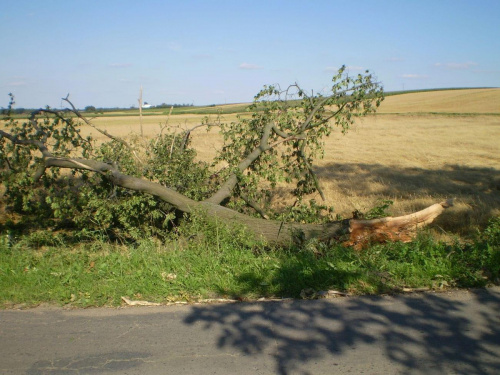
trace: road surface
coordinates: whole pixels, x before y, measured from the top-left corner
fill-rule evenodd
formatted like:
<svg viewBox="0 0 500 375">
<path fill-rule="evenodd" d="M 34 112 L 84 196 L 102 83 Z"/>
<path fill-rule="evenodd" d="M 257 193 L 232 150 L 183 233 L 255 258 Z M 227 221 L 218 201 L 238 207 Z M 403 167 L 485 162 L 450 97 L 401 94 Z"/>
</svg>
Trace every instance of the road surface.
<svg viewBox="0 0 500 375">
<path fill-rule="evenodd" d="M 79 309 L 69 310 L 53 307 L 0 311 L 0 373 L 37 375 L 72 374 L 336 374 L 500 374 L 500 286 L 490 289 L 377 297 L 352 297 L 306 301 L 267 302 L 176 306 Z"/>
</svg>

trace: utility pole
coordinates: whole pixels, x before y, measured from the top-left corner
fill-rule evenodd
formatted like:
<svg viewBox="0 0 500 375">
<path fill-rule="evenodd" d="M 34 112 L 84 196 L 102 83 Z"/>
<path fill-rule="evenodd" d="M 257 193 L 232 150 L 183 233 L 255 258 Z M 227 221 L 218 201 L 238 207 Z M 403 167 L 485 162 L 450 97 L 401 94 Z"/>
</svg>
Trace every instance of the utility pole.
<svg viewBox="0 0 500 375">
<path fill-rule="evenodd" d="M 143 105 L 142 98 L 142 93 L 143 89 L 141 84 L 140 91 L 140 93 L 138 101 L 139 102 L 139 106 L 140 122 L 141 137 L 143 137 L 143 132 L 142 115 L 142 103 Z"/>
</svg>

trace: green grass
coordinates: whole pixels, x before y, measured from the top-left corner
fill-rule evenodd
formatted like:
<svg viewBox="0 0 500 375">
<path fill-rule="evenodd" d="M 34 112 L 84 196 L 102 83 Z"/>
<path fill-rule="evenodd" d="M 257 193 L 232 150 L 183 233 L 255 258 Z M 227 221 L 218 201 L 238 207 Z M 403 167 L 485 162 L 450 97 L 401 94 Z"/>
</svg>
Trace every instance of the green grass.
<svg viewBox="0 0 500 375">
<path fill-rule="evenodd" d="M 313 242 L 287 249 L 271 249 L 256 241 L 240 228 L 230 228 L 219 223 L 195 216 L 191 221 L 180 226 L 176 236 L 162 243 L 146 239 L 136 244 L 120 245 L 100 240 L 79 244 L 64 242 L 60 236 L 24 235 L 13 242 L 5 233 L 0 238 L 0 306 L 6 308 L 18 305 L 33 306 L 44 303 L 82 307 L 121 305 L 121 296 L 163 303 L 175 301 L 195 301 L 201 298 L 222 298 L 255 299 L 261 297 L 288 297 L 299 298 L 303 289 L 316 291 L 332 289 L 357 294 L 376 294 L 397 292 L 406 287 L 412 288 L 425 287 L 436 289 L 452 287 L 481 287 L 500 279 L 500 218 L 493 222 L 475 243 L 467 245 L 437 243 L 428 235 L 423 234 L 410 244 L 394 243 L 375 246 L 360 252 L 337 245 L 330 246 Z"/>
</svg>

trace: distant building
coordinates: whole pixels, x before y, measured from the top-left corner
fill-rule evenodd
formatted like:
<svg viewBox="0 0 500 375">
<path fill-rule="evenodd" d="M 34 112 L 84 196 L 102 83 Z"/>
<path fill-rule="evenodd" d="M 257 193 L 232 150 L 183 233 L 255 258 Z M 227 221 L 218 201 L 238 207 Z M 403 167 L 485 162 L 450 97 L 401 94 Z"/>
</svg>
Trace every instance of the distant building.
<svg viewBox="0 0 500 375">
<path fill-rule="evenodd" d="M 153 106 L 147 102 L 144 102 L 144 104 L 142 106 L 143 110 L 145 108 L 150 108 Z"/>
</svg>

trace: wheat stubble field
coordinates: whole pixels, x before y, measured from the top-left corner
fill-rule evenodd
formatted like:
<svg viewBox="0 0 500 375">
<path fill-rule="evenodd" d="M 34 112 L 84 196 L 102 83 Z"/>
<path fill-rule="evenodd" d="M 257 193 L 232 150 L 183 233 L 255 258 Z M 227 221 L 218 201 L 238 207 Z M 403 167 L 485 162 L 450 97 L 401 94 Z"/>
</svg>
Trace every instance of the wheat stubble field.
<svg viewBox="0 0 500 375">
<path fill-rule="evenodd" d="M 448 198 L 455 198 L 455 206 L 444 213 L 433 225 L 434 233 L 444 239 L 452 239 L 457 236 L 466 238 L 486 224 L 489 218 L 500 213 L 500 89 L 466 89 L 412 93 L 388 96 L 377 113 L 359 120 L 346 136 L 336 131 L 326 142 L 324 159 L 318 161 L 315 168 L 326 196 L 326 204 L 333 206 L 336 214 L 344 218 L 352 217 L 353 210 L 366 211 L 379 204 L 381 200 L 390 200 L 394 203 L 390 210 L 392 215 L 400 215 L 415 211 Z M 93 118 L 94 124 L 117 136 L 126 137 L 140 134 L 139 116 L 113 116 Z M 200 128 L 192 135 L 192 145 L 198 152 L 198 159 L 209 161 L 223 142 L 214 127 L 210 132 Z M 201 122 L 203 115 L 185 114 L 171 116 L 167 124 L 170 129 L 178 132 Z M 168 115 L 143 116 L 144 135 L 148 138 L 158 134 Z M 285 205 L 292 203 L 284 187 L 276 190 L 277 201 Z M 87 126 L 82 124 L 82 133 L 91 133 L 97 140 L 105 141 L 104 136 Z M 236 114 L 222 115 L 222 121 L 235 121 Z M 319 194 L 312 197 L 321 202 Z"/>
<path fill-rule="evenodd" d="M 390 213 L 397 215 L 408 213 L 448 198 L 455 198 L 455 206 L 440 217 L 434 226 L 436 233 L 446 238 L 452 238 L 457 235 L 467 236 L 486 223 L 491 216 L 500 214 L 500 89 L 467 89 L 411 93 L 387 97 L 377 114 L 359 120 L 346 136 L 337 131 L 326 141 L 325 158 L 317 162 L 316 169 L 325 192 L 326 204 L 335 206 L 335 212 L 343 217 L 350 217 L 353 210 L 365 211 L 377 205 L 380 200 L 391 200 L 395 202 Z M 94 120 L 95 124 L 114 134 L 125 136 L 130 133 L 139 134 L 139 119 L 134 117 L 101 117 Z M 199 130 L 193 137 L 193 145 L 198 151 L 198 158 L 209 161 L 222 141 L 215 130 L 209 131 Z M 170 117 L 168 126 L 179 130 L 200 123 L 203 115 L 178 115 Z M 148 137 L 158 133 L 167 116 L 148 116 L 143 118 L 144 134 Z M 279 189 L 276 194 L 288 201 L 283 189 Z M 235 115 L 223 116 L 223 121 L 235 120 Z"/>
</svg>

